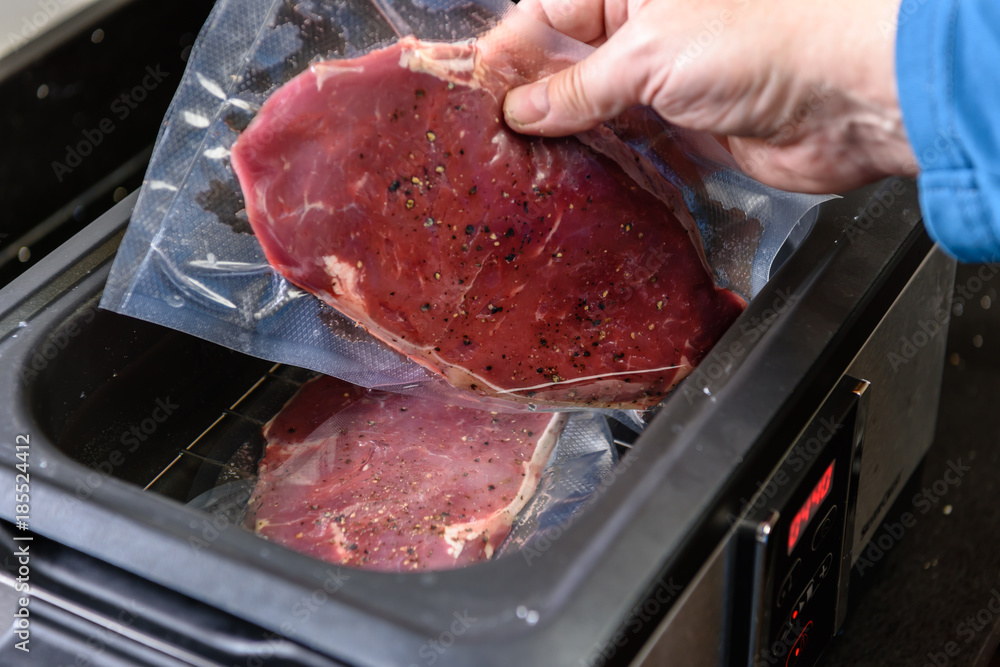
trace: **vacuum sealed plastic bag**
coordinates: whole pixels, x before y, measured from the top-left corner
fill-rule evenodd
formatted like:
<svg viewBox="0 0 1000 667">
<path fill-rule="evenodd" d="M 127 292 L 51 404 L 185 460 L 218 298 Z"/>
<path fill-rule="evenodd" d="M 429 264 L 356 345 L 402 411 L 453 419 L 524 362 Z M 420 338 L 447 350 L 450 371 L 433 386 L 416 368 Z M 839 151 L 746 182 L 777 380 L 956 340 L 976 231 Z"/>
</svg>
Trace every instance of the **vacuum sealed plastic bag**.
<svg viewBox="0 0 1000 667">
<path fill-rule="evenodd" d="M 573 413 L 563 432 L 563 436 L 544 471 L 532 500 L 518 515 L 507 538 L 497 553 L 501 556 L 517 552 L 522 553 L 529 563 L 548 548 L 602 489 L 616 477 L 615 467 L 618 463 L 617 451 L 605 416 L 594 413 Z"/>
<path fill-rule="evenodd" d="M 499 110 L 505 90 L 582 57 L 589 48 L 532 22 L 499 1 L 455 4 L 343 0 L 335 2 L 237 2 L 221 0 L 200 39 L 162 131 L 146 182 L 101 304 L 110 309 L 171 326 L 257 356 L 314 369 L 367 387 L 414 387 L 440 375 L 469 395 L 540 405 L 647 407 L 659 401 L 704 355 L 766 279 L 771 260 L 792 226 L 819 198 L 775 192 L 737 172 L 721 147 L 706 135 L 676 131 L 641 108 L 576 139 L 546 140 L 516 136 L 504 126 Z"/>
<path fill-rule="evenodd" d="M 729 290 L 717 288 L 692 237 L 698 235 L 677 190 L 655 173 L 663 198 L 638 185 L 617 162 L 573 139 L 543 139 L 515 134 L 502 120 L 501 101 L 513 82 L 526 80 L 515 70 L 526 50 L 497 47 L 493 33 L 474 43 L 437 43 L 408 38 L 359 58 L 319 62 L 274 93 L 233 146 L 231 159 L 244 193 L 249 220 L 272 266 L 295 284 L 323 299 L 387 344 L 469 392 L 541 403 L 610 406 L 657 403 L 714 343 L 742 311 L 744 302 Z M 652 247 L 662 254 L 647 276 L 639 270 Z M 603 139 L 601 148 L 613 146 L 614 136 Z"/>
<path fill-rule="evenodd" d="M 264 429 L 267 446 L 254 484 L 248 478 L 218 487 L 190 504 L 229 521 L 238 521 L 267 539 L 330 562 L 383 571 L 423 571 L 455 568 L 491 558 L 509 537 L 524 541 L 536 524 L 566 520 L 587 502 L 613 463 L 612 440 L 604 417 L 590 414 L 495 412 L 446 405 L 432 399 L 364 389 L 326 376 L 309 381 Z M 510 528 L 517 515 L 523 517 L 513 534 Z M 245 519 L 235 513 L 248 507 Z M 535 494 L 541 476 L 544 489 Z"/>
</svg>

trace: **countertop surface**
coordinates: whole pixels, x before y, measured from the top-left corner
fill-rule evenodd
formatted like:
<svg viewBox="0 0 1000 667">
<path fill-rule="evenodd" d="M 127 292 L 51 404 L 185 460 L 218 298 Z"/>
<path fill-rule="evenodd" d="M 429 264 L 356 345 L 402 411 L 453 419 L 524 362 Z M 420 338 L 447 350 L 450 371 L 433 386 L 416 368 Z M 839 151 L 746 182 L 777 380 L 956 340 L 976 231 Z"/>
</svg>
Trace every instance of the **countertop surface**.
<svg viewBox="0 0 1000 667">
<path fill-rule="evenodd" d="M 821 667 L 865 666 L 993 667 L 1000 664 L 995 656 L 1000 633 L 1000 397 L 1000 266 L 959 265 L 935 438 L 923 464 L 899 498 L 852 572 L 850 614 L 844 628 L 820 663 Z"/>
</svg>

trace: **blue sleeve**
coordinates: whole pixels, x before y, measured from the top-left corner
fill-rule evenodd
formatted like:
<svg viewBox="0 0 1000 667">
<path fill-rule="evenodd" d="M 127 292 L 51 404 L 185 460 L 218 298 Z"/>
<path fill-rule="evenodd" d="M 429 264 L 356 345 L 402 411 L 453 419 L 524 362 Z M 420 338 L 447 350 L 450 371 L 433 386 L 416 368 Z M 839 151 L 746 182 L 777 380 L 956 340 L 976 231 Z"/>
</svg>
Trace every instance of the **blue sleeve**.
<svg viewBox="0 0 1000 667">
<path fill-rule="evenodd" d="M 932 238 L 963 261 L 1000 261 L 1000 0 L 903 0 L 898 19 L 896 58 L 899 95 L 905 128 L 921 169 L 918 183 L 925 224 Z"/>
</svg>

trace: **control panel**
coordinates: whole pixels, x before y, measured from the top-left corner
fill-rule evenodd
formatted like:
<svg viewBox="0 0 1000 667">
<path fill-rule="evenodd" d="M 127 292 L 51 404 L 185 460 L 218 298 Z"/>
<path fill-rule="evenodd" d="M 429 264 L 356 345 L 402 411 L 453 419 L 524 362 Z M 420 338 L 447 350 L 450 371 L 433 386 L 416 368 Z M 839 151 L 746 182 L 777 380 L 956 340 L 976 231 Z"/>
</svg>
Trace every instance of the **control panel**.
<svg viewBox="0 0 1000 667">
<path fill-rule="evenodd" d="M 847 530 L 853 530 L 854 507 L 856 500 L 855 453 L 861 449 L 868 382 L 845 376 L 797 439 L 772 475 L 761 485 L 740 522 L 734 570 L 739 593 L 734 606 L 734 628 L 745 628 L 734 636 L 745 638 L 744 647 L 734 647 L 733 664 L 750 667 L 768 666 L 803 667 L 814 665 L 830 638 L 836 633 L 846 610 L 846 589 L 850 555 L 846 542 Z"/>
</svg>

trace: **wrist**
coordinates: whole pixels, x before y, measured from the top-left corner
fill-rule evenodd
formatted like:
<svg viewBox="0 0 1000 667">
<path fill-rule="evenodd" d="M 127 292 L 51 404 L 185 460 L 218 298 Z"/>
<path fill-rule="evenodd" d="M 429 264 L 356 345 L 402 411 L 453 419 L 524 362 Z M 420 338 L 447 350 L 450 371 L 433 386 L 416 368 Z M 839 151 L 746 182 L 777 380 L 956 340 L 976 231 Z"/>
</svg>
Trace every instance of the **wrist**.
<svg viewBox="0 0 1000 667">
<path fill-rule="evenodd" d="M 829 43 L 819 46 L 814 55 L 821 61 L 807 65 L 815 72 L 825 72 L 824 87 L 836 101 L 830 104 L 829 115 L 846 146 L 858 152 L 853 159 L 874 178 L 895 175 L 916 175 L 917 164 L 904 128 L 897 87 L 895 55 L 896 33 L 900 0 L 843 0 L 827 4 L 830 11 L 816 14 L 827 24 L 813 28 L 829 36 Z M 830 30 L 831 25 L 839 25 L 837 30 Z"/>
</svg>

